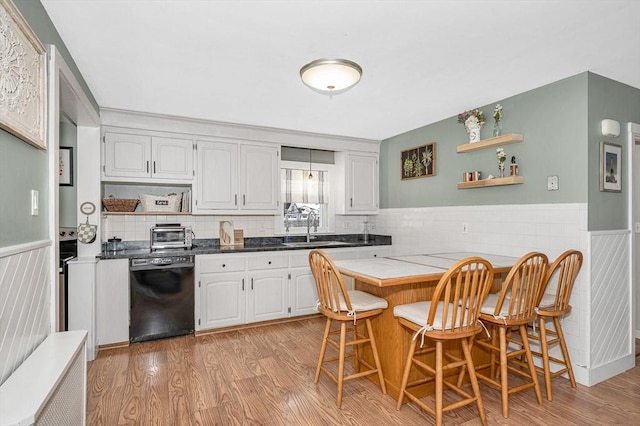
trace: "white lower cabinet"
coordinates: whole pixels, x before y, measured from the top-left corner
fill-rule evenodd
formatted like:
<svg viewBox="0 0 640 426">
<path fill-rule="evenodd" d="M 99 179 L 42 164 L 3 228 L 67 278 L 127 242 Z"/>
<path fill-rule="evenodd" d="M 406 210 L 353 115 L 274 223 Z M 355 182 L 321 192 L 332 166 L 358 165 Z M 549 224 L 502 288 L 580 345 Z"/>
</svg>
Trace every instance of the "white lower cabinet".
<svg viewBox="0 0 640 426">
<path fill-rule="evenodd" d="M 198 330 L 230 326 L 244 323 L 246 309 L 245 296 L 245 272 L 238 273 L 211 273 L 201 274 L 196 291 L 196 305 L 200 302 L 200 309 L 196 311 L 196 317 L 197 318 L 195 329 Z"/>
<path fill-rule="evenodd" d="M 96 336 L 98 345 L 106 345 L 129 341 L 129 259 L 104 259 L 97 262 L 96 277 Z"/>
<path fill-rule="evenodd" d="M 196 330 L 210 329 L 287 317 L 288 313 L 288 255 L 273 254 L 233 255 L 206 255 L 196 256 L 196 299 L 195 303 L 196 315 Z"/>
<path fill-rule="evenodd" d="M 315 281 L 308 265 L 308 250 L 298 250 L 286 252 L 271 252 L 240 254 L 216 254 L 196 256 L 196 277 L 195 302 L 196 330 L 205 330 L 276 319 L 317 313 L 316 307 L 318 299 Z M 385 256 L 388 252 L 388 248 L 376 247 L 332 249 L 325 250 L 335 260 Z M 345 280 L 350 289 L 353 284 Z"/>
<path fill-rule="evenodd" d="M 303 267 L 301 268 L 292 268 L 290 271 L 290 289 L 289 287 L 291 310 L 291 316 L 307 315 L 317 313 L 317 308 L 318 298 L 315 280 L 309 267 Z"/>
</svg>

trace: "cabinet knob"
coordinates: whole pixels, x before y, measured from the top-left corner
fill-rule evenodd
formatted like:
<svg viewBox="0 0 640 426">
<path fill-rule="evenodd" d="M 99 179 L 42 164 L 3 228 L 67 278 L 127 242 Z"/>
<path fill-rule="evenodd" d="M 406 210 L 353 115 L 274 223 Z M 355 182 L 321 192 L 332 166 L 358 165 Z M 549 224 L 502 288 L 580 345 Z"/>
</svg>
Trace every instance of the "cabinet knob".
<svg viewBox="0 0 640 426">
<path fill-rule="evenodd" d="M 270 265 L 273 263 L 270 261 L 268 261 L 268 264 Z"/>
<path fill-rule="evenodd" d="M 226 264 L 222 264 L 223 269 L 225 266 L 226 268 Z"/>
</svg>

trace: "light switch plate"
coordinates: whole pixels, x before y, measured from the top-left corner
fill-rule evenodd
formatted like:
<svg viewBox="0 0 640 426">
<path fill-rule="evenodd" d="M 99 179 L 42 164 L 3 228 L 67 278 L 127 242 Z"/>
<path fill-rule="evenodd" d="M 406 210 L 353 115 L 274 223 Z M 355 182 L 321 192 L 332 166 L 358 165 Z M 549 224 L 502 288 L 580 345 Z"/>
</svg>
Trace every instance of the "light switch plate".
<svg viewBox="0 0 640 426">
<path fill-rule="evenodd" d="M 635 222 L 634 227 L 634 231 L 635 233 L 639 233 L 640 235 L 640 222 Z"/>
<path fill-rule="evenodd" d="M 31 190 L 31 215 L 36 217 L 39 213 L 39 191 L 35 190 Z"/>
<path fill-rule="evenodd" d="M 547 190 L 550 191 L 555 191 L 559 189 L 559 180 L 557 175 L 553 175 L 555 176 L 548 176 L 547 181 Z"/>
</svg>

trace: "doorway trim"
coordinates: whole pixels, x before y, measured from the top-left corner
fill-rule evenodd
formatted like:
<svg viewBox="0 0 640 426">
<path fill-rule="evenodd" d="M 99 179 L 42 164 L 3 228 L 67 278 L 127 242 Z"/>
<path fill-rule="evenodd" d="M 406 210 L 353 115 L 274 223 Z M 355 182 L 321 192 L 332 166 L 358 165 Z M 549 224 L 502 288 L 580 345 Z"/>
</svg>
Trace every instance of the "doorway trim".
<svg viewBox="0 0 640 426">
<path fill-rule="evenodd" d="M 49 198 L 48 202 L 49 214 L 49 233 L 52 243 L 49 267 L 50 277 L 51 302 L 50 309 L 51 332 L 58 331 L 60 327 L 58 314 L 59 306 L 59 271 L 59 237 L 58 233 L 59 221 L 59 177 L 57 172 L 58 168 L 59 142 L 59 123 L 62 112 L 79 127 L 96 128 L 99 136 L 100 123 L 100 118 L 89 99 L 69 67 L 54 45 L 48 45 L 49 60 L 48 67 L 49 90 L 48 95 L 49 100 L 48 111 L 48 141 L 49 184 Z M 83 132 L 78 131 L 78 149 L 83 144 L 96 142 L 82 137 Z"/>
</svg>

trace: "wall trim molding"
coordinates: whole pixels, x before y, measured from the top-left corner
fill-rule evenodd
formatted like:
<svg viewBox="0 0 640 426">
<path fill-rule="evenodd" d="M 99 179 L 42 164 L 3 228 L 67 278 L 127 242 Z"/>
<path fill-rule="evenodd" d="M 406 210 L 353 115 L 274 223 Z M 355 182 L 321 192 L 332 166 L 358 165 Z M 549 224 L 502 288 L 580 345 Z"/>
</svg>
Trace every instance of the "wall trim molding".
<svg viewBox="0 0 640 426">
<path fill-rule="evenodd" d="M 0 248 L 0 258 L 9 257 L 18 254 L 35 250 L 52 245 L 52 240 L 41 240 Z"/>
</svg>

